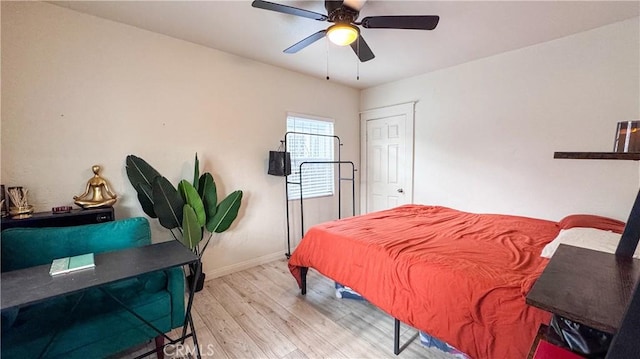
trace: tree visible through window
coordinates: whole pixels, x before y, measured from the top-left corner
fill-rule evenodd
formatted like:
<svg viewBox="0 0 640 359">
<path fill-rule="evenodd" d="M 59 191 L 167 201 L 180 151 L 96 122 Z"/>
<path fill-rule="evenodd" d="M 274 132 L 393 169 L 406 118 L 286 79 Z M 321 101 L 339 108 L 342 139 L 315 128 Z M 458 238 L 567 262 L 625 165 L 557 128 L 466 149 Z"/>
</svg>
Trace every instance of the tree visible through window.
<svg viewBox="0 0 640 359">
<path fill-rule="evenodd" d="M 291 182 L 300 182 L 300 163 L 305 162 L 311 162 L 334 161 L 334 154 L 335 138 L 330 136 L 334 136 L 333 122 L 309 118 L 298 115 L 287 115 L 287 132 L 297 132 L 311 134 L 313 135 L 294 134 L 287 134 L 287 150 L 291 155 L 292 174 L 287 179 Z M 334 195 L 334 164 L 313 164 L 303 164 L 302 169 L 302 198 L 309 198 Z M 291 183 L 288 187 L 288 199 L 299 199 L 301 195 L 299 185 Z M 327 136 L 312 136 L 321 135 Z"/>
</svg>

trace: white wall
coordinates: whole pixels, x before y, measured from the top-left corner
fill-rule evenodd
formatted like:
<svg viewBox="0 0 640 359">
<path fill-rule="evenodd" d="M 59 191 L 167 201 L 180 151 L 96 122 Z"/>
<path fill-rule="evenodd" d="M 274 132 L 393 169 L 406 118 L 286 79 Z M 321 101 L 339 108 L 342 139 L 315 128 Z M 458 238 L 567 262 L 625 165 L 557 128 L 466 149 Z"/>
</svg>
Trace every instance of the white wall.
<svg viewBox="0 0 640 359">
<path fill-rule="evenodd" d="M 6 186 L 21 185 L 29 189 L 29 199 L 38 211 L 47 211 L 53 206 L 72 204 L 74 195 L 82 194 L 93 164 L 103 165 L 102 175 L 108 179 L 120 198 L 115 207 L 117 218 L 144 215 L 125 174 L 125 158 L 129 153 L 143 157 L 174 183 L 183 178 L 191 179 L 194 153 L 199 153 L 202 171 L 211 171 L 218 184 L 218 193 L 227 194 L 236 189 L 244 190 L 245 195 L 240 216 L 230 230 L 217 237 L 218 241 L 208 248 L 204 260 L 205 271 L 213 276 L 268 260 L 284 257 L 285 239 L 284 183 L 282 178 L 266 175 L 268 151 L 277 148 L 285 132 L 287 111 L 335 119 L 335 132 L 344 140 L 343 158 L 357 160 L 359 151 L 357 90 L 252 61 L 183 41 L 43 3 L 21 2 L 2 2 L 2 180 Z M 311 201 L 305 214 L 309 223 L 333 219 L 335 210 L 313 211 L 318 208 L 333 208 L 334 198 Z M 170 235 L 152 220 L 155 241 L 168 239 Z"/>
<path fill-rule="evenodd" d="M 417 100 L 415 132 L 415 203 L 437 204 L 470 211 L 517 214 L 557 220 L 569 213 L 593 213 L 626 220 L 639 186 L 637 161 L 553 160 L 553 151 L 612 151 L 617 121 L 640 119 L 640 57 L 639 22 L 637 18 L 568 37 L 365 90 L 361 94 L 361 109 L 365 110 Z"/>
</svg>

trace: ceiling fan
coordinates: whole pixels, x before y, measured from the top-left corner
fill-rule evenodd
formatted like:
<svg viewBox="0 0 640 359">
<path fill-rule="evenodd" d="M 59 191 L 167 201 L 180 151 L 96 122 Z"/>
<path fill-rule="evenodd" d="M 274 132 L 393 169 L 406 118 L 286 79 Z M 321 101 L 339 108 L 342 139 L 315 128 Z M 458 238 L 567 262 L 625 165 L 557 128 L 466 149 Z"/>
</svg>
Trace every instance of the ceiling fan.
<svg viewBox="0 0 640 359">
<path fill-rule="evenodd" d="M 294 7 L 261 0 L 253 0 L 252 7 L 313 19 L 319 21 L 326 21 L 334 23 L 326 29 L 318 31 L 284 50 L 285 53 L 296 53 L 320 39 L 327 36 L 331 42 L 341 46 L 350 45 L 362 63 L 368 61 L 376 57 L 360 33 L 358 26 L 368 29 L 399 29 L 432 30 L 436 27 L 439 21 L 439 16 L 431 15 L 385 16 L 374 16 L 366 17 L 357 22 L 361 6 L 365 1 L 349 0 L 325 0 L 326 15 Z"/>
</svg>

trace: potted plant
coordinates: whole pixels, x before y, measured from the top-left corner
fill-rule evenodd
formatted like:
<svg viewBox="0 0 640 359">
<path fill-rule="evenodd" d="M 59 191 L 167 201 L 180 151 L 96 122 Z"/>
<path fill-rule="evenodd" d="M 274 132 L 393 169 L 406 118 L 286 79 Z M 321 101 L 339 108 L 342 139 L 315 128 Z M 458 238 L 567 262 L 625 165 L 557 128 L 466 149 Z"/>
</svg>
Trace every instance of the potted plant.
<svg viewBox="0 0 640 359">
<path fill-rule="evenodd" d="M 233 191 L 219 203 L 215 181 L 209 172 L 199 174 L 199 161 L 196 153 L 195 159 L 193 183 L 182 179 L 176 188 L 163 176 L 143 159 L 134 155 L 128 155 L 126 159 L 126 170 L 129 180 L 136 191 L 138 199 L 144 212 L 151 218 L 157 218 L 162 226 L 168 229 L 174 238 L 190 249 L 201 258 L 215 233 L 220 233 L 226 231 L 237 217 L 243 194 L 241 190 Z M 201 272 L 200 266 L 191 266 L 187 280 L 190 286 L 195 286 L 196 291 L 202 290 L 205 274 Z M 207 232 L 209 237 L 203 241 Z"/>
</svg>

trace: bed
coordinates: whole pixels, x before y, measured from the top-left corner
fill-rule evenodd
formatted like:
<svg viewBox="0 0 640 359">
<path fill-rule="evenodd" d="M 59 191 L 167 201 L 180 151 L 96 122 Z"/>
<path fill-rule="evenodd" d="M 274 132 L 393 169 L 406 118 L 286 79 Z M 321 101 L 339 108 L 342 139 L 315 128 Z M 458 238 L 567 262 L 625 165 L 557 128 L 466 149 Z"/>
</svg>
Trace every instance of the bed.
<svg viewBox="0 0 640 359">
<path fill-rule="evenodd" d="M 550 313 L 526 305 L 524 297 L 549 261 L 539 256 L 543 247 L 557 236 L 560 230 L 557 222 L 524 217 L 492 214 L 474 214 L 439 206 L 406 205 L 392 209 L 325 223 L 311 227 L 289 259 L 289 269 L 304 292 L 306 284 L 305 274 L 308 268 L 313 268 L 322 274 L 358 292 L 369 301 L 398 320 L 450 344 L 473 358 L 525 358 L 540 324 L 549 322 Z"/>
</svg>

